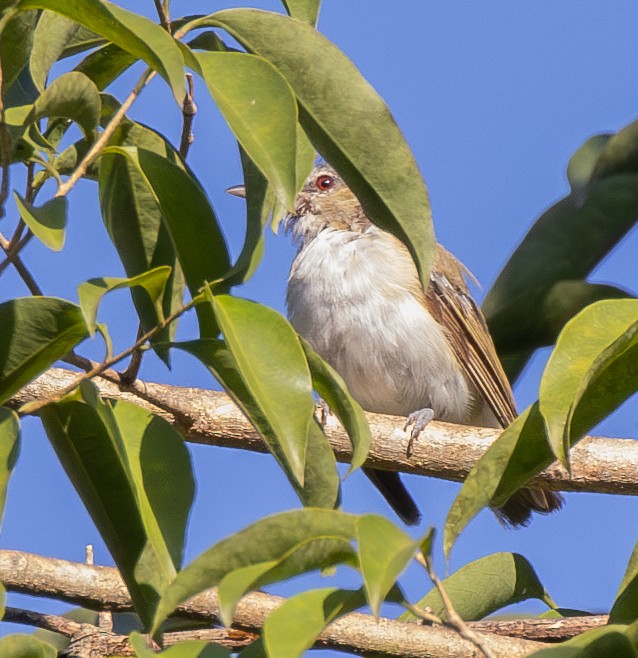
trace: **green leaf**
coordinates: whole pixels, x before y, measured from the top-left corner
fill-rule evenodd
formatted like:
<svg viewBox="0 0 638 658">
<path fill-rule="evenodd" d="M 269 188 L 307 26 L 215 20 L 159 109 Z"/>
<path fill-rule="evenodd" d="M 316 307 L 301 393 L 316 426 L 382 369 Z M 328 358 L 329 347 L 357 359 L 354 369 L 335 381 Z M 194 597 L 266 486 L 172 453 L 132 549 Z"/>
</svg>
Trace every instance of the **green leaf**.
<svg viewBox="0 0 638 658">
<path fill-rule="evenodd" d="M 269 656 L 286 656 L 286 658 L 296 658 L 302 656 L 314 643 L 326 626 L 339 617 L 363 606 L 367 602 L 361 590 L 345 590 L 337 588 L 324 588 L 306 591 L 291 597 L 267 617 L 262 633 L 264 646 Z"/>
<path fill-rule="evenodd" d="M 236 363 L 232 354 L 223 341 L 213 340 L 200 340 L 173 344 L 176 347 L 185 350 L 200 360 L 217 379 L 235 402 L 257 428 L 269 449 L 280 465 L 305 507 L 333 508 L 338 505 L 340 483 L 334 455 L 331 448 L 316 421 L 312 420 L 308 426 L 305 470 L 302 487 L 292 475 L 286 464 L 284 456 L 278 445 L 268 418 L 264 416 L 259 405 L 241 377 Z"/>
<path fill-rule="evenodd" d="M 617 376 L 620 367 L 622 376 L 614 378 L 615 384 L 602 388 L 596 404 L 599 417 L 605 417 L 618 405 L 638 389 L 638 367 L 635 362 L 638 349 L 638 300 L 610 300 L 599 302 L 588 307 L 568 323 L 559 337 L 545 369 L 539 389 L 539 407 L 544 419 L 549 441 L 555 456 L 569 469 L 568 450 L 573 440 L 581 437 L 572 435 L 574 418 L 583 397 L 594 383 L 606 375 L 606 371 L 613 366 Z M 592 395 L 588 397 L 590 404 L 589 416 L 592 416 Z"/>
<path fill-rule="evenodd" d="M 444 533 L 444 550 L 447 557 L 454 542 L 463 529 L 476 514 L 487 506 L 505 502 L 509 496 L 535 474 L 554 461 L 554 457 L 545 438 L 542 418 L 536 402 L 517 417 L 514 421 L 487 450 L 469 473 L 447 515 Z M 498 493 L 502 494 L 497 502 Z"/>
<path fill-rule="evenodd" d="M 303 487 L 305 466 L 308 427 L 312 420 L 314 412 L 311 378 L 307 363 L 297 335 L 288 322 L 277 312 L 259 304 L 226 295 L 219 295 L 209 298 L 229 349 L 237 366 L 238 372 L 258 409 L 258 415 L 267 420 L 269 432 L 264 436 L 265 441 L 275 443 L 271 451 L 282 455 L 286 466 L 296 481 Z"/>
<path fill-rule="evenodd" d="M 34 30 L 37 18 L 37 12 L 19 12 L 10 19 L 0 34 L 0 64 L 2 69 L 3 97 L 27 64 L 32 47 Z M 4 98 L 5 104 L 8 99 Z"/>
<path fill-rule="evenodd" d="M 636 544 L 633 551 L 610 613 L 610 623 L 630 623 L 638 619 L 638 544 Z"/>
<path fill-rule="evenodd" d="M 105 156 L 116 159 L 124 156 L 140 176 L 136 180 L 143 185 L 143 189 L 150 194 L 161 213 L 162 222 L 167 229 L 192 296 L 196 296 L 206 282 L 221 280 L 230 267 L 226 244 L 218 224 L 216 216 L 205 192 L 193 175 L 178 164 L 152 151 L 142 148 L 111 146 L 106 149 L 102 158 L 103 164 Z M 117 187 L 110 174 L 112 166 L 100 164 L 101 203 L 104 215 L 114 215 L 114 209 L 108 209 L 109 205 L 116 203 L 121 199 Z M 206 305 L 199 305 L 197 309 L 202 337 L 214 337 L 219 333 L 211 309 Z M 148 197 L 141 195 L 141 201 Z"/>
<path fill-rule="evenodd" d="M 15 393 L 68 352 L 88 335 L 79 306 L 61 299 L 46 297 L 30 297 L 11 300 L 0 304 L 0 335 L 4 338 L 0 343 L 0 405 L 11 398 Z"/>
<path fill-rule="evenodd" d="M 132 65 L 136 60 L 135 56 L 116 45 L 111 43 L 106 45 L 91 53 L 76 66 L 74 70 L 82 73 L 94 82 L 99 90 L 103 90 Z"/>
<path fill-rule="evenodd" d="M 358 546 L 359 567 L 364 579 L 366 594 L 372 612 L 376 617 L 379 613 L 381 604 L 401 573 L 412 559 L 417 548 L 417 543 L 401 530 L 385 518 L 374 515 L 366 515 L 359 518 L 356 525 Z"/>
<path fill-rule="evenodd" d="M 76 0 L 72 3 L 67 0 L 21 0 L 18 6 L 22 9 L 49 9 L 77 22 L 143 60 L 170 84 L 177 102 L 181 107 L 185 94 L 185 88 L 183 70 L 183 59 L 179 47 L 169 34 L 159 26 L 148 19 L 103 0 Z"/>
<path fill-rule="evenodd" d="M 12 634 L 0 639 L 0 655 L 10 658 L 56 658 L 57 652 L 55 648 L 50 644 L 37 640 L 29 635 L 21 634 Z"/>
<path fill-rule="evenodd" d="M 220 618 L 222 622 L 226 627 L 230 627 L 232 624 L 235 607 L 240 598 L 244 596 L 247 592 L 254 588 L 263 576 L 280 564 L 282 559 L 252 564 L 236 569 L 225 575 L 220 581 L 218 587 L 218 591 L 220 614 Z M 289 556 L 284 556 L 284 560 Z"/>
<path fill-rule="evenodd" d="M 511 257 L 486 297 L 483 307 L 495 343 L 511 378 L 520 373 L 535 348 L 552 343 L 556 335 L 556 317 L 562 313 L 564 323 L 571 317 L 561 311 L 552 314 L 548 297 L 559 282 L 583 280 L 632 227 L 638 217 L 638 178 L 636 163 L 638 159 L 638 122 L 634 122 L 613 137 L 588 142 L 575 155 L 570 165 L 574 191 L 550 208 L 540 217 Z M 576 305 L 572 312 L 577 313 L 583 306 Z M 568 302 L 560 301 L 563 306 L 568 306 Z"/>
<path fill-rule="evenodd" d="M 208 52 L 196 54 L 204 79 L 211 94 L 231 129 L 247 154 L 268 180 L 275 194 L 283 205 L 289 209 L 293 207 L 297 189 L 295 175 L 297 108 L 294 94 L 286 80 L 271 63 L 255 56 L 237 52 Z"/>
<path fill-rule="evenodd" d="M 309 25 L 279 14 L 251 9 L 231 9 L 218 12 L 200 21 L 200 26 L 213 25 L 223 28 L 249 51 L 272 63 L 286 79 L 296 95 L 299 106 L 299 121 L 317 149 L 336 169 L 360 200 L 365 211 L 372 221 L 400 238 L 411 251 L 424 286 L 429 285 L 429 274 L 434 255 L 434 239 L 428 194 L 417 164 L 407 144 L 384 102 L 349 60 L 338 48 Z"/>
<path fill-rule="evenodd" d="M 613 136 L 610 134 L 601 134 L 593 136 L 586 140 L 582 146 L 576 151 L 570 159 L 567 169 L 567 177 L 573 192 L 580 193 L 585 192 L 590 181 L 597 162 L 602 151 L 609 140 Z"/>
<path fill-rule="evenodd" d="M 70 72 L 62 75 L 54 80 L 36 100 L 33 106 L 16 107 L 7 112 L 7 123 L 23 130 L 43 117 L 62 117 L 71 119 L 78 123 L 88 139 L 99 122 L 101 103 L 99 92 L 95 84 L 83 74 L 78 72 Z"/>
<path fill-rule="evenodd" d="M 155 310 L 155 323 L 159 324 L 164 320 L 162 303 L 168 278 L 171 274 L 171 268 L 167 266 L 161 266 L 131 278 L 102 277 L 89 280 L 78 287 L 78 294 L 80 306 L 87 326 L 92 336 L 95 331 L 97 323 L 96 319 L 98 306 L 103 296 L 113 290 L 138 286 L 142 287 L 146 292 Z"/>
<path fill-rule="evenodd" d="M 240 151 L 243 173 L 246 203 L 246 234 L 242 250 L 236 262 L 225 277 L 228 286 L 240 285 L 250 278 L 258 266 L 264 251 L 264 237 L 263 233 L 273 206 L 272 194 L 269 189 L 268 181 L 246 153 L 240 146 Z"/>
<path fill-rule="evenodd" d="M 280 581 L 311 570 L 320 569 L 342 563 L 354 566 L 357 561 L 350 542 L 354 539 L 356 517 L 333 510 L 307 509 L 281 513 L 261 520 L 215 545 L 207 550 L 181 571 L 163 596 L 158 607 L 153 627 L 154 632 L 166 617 L 183 601 L 207 588 L 215 586 L 226 576 L 235 570 L 272 561 L 279 562 L 278 566 L 266 574 L 266 580 L 260 583 Z"/>
<path fill-rule="evenodd" d="M 508 605 L 533 598 L 548 602 L 549 598 L 530 563 L 520 554 L 500 552 L 483 557 L 466 565 L 441 582 L 456 611 L 466 621 L 479 620 Z M 434 613 L 443 619 L 447 618 L 446 610 L 437 588 L 433 589 L 415 605 L 421 609 L 431 608 Z M 408 612 L 400 617 L 404 620 L 416 619 L 412 613 Z"/>
<path fill-rule="evenodd" d="M 353 453 L 350 467 L 346 475 L 363 465 L 369 451 L 371 439 L 371 433 L 363 409 L 351 396 L 344 381 L 338 373 L 314 351 L 308 342 L 300 336 L 300 341 L 308 361 L 313 381 L 314 388 L 337 416 L 346 430 L 353 447 Z"/>
<path fill-rule="evenodd" d="M 40 207 L 36 207 L 21 198 L 19 194 L 14 191 L 14 196 L 17 208 L 23 220 L 33 233 L 45 246 L 54 251 L 59 251 L 64 247 L 67 216 L 67 201 L 65 197 L 52 198 Z"/>
<path fill-rule="evenodd" d="M 139 172 L 138 167 L 127 158 L 107 154 L 101 158 L 99 173 L 99 196 L 103 220 L 128 276 L 132 278 L 159 266 L 171 266 L 172 273 L 167 282 L 163 302 L 163 313 L 166 318 L 183 305 L 184 278 L 169 231 L 165 224 L 161 208 L 145 177 Z M 162 136 L 144 125 L 125 120 L 115 133 L 109 143 L 124 146 L 140 146 L 170 160 L 176 166 L 182 166 L 179 155 Z M 132 288 L 131 293 L 144 332 L 148 331 L 155 325 L 157 314 L 146 293 L 138 288 Z M 164 361 L 168 362 L 168 349 L 159 345 L 173 341 L 177 326 L 175 322 L 153 336 L 152 342 L 155 350 Z M 56 166 L 62 169 L 64 152 L 56 162 Z M 67 165 L 74 167 L 72 155 Z"/>
<path fill-rule="evenodd" d="M 20 446 L 20 424 L 18 416 L 14 411 L 4 407 L 0 407 L 0 521 L 4 512 L 7 492 L 8 482 L 18 457 Z"/>
<path fill-rule="evenodd" d="M 321 4 L 321 0 L 282 0 L 288 14 L 292 17 L 309 24 L 314 27 L 316 25 Z"/>
<path fill-rule="evenodd" d="M 54 12 L 44 10 L 40 16 L 34 33 L 33 46 L 29 60 L 31 76 L 35 85 L 41 93 L 44 90 L 48 74 L 51 68 L 58 60 L 68 44 L 80 27 L 77 23 Z"/>
<path fill-rule="evenodd" d="M 138 614 L 146 625 L 150 622 L 162 592 L 173 579 L 181 564 L 186 523 L 195 490 L 188 453 L 180 435 L 164 420 L 131 403 L 102 401 L 94 386 L 85 382 L 77 394 L 46 407 L 41 412 L 43 424 L 61 462 L 92 517 L 124 578 Z"/>
<path fill-rule="evenodd" d="M 631 639 L 625 634 L 629 627 L 618 625 L 608 625 L 603 627 L 589 630 L 563 643 L 559 646 L 541 650 L 530 654 L 530 658 L 605 658 L 609 657 L 618 658 L 636 658 L 638 654 L 633 646 Z"/>
</svg>

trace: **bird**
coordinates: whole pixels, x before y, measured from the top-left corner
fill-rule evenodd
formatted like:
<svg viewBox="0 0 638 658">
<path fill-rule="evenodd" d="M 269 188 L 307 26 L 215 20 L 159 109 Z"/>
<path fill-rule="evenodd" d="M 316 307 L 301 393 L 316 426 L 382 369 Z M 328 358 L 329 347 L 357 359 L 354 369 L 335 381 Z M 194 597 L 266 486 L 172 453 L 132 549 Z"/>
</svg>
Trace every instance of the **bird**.
<svg viewBox="0 0 638 658">
<path fill-rule="evenodd" d="M 351 395 L 365 411 L 407 417 L 406 426 L 413 425 L 407 451 L 430 420 L 486 427 L 507 427 L 517 415 L 512 390 L 500 362 L 484 318 L 466 285 L 467 269 L 438 242 L 428 287 L 424 289 L 410 251 L 398 238 L 371 222 L 354 193 L 331 165 L 324 162 L 314 167 L 295 199 L 294 208 L 281 221 L 298 248 L 290 270 L 286 297 L 289 321 L 298 333 L 342 376 Z M 502 506 L 494 510 L 501 523 L 515 527 L 528 525 L 533 512 L 549 513 L 561 508 L 563 500 L 558 493 L 537 486 L 519 489 Z M 419 524 L 422 514 L 397 472 L 363 467 L 363 471 L 402 520 L 409 525 Z"/>
</svg>

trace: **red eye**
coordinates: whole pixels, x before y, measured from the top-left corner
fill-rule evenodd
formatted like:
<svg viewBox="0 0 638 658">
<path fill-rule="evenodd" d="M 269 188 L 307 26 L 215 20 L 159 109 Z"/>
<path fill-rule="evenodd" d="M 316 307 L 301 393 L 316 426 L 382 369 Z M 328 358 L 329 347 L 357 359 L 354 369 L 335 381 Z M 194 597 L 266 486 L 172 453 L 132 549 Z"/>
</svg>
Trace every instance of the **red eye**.
<svg viewBox="0 0 638 658">
<path fill-rule="evenodd" d="M 334 178 L 328 175 L 321 175 L 316 179 L 315 183 L 317 188 L 323 191 L 330 189 L 334 186 L 335 182 Z"/>
</svg>

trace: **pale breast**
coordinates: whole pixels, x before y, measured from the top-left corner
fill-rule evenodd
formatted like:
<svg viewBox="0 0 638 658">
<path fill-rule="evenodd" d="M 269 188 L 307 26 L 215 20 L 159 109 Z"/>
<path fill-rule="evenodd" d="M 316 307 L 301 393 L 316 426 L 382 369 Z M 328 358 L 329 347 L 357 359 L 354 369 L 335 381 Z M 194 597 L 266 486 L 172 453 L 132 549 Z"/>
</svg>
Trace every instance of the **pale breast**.
<svg viewBox="0 0 638 658">
<path fill-rule="evenodd" d="M 430 407 L 438 419 L 461 422 L 467 418 L 471 405 L 470 390 L 447 343 L 441 328 L 413 293 L 418 286 L 414 265 L 409 255 L 396 247 L 395 238 L 374 228 L 363 233 L 324 230 L 302 248 L 294 261 L 289 280 L 287 299 L 290 322 L 343 377 L 353 395 L 367 411 L 405 416 L 414 411 Z"/>
</svg>

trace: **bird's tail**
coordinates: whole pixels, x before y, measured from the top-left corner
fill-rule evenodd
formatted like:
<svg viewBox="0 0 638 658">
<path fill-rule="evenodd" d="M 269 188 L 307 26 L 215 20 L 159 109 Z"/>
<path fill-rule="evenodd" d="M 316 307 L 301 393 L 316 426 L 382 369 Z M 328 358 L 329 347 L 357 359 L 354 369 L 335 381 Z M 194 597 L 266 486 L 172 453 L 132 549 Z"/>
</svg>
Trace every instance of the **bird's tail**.
<svg viewBox="0 0 638 658">
<path fill-rule="evenodd" d="M 365 474 L 377 488 L 400 518 L 408 525 L 415 525 L 419 523 L 421 519 L 421 514 L 416 504 L 408 491 L 402 482 L 398 473 L 394 472 L 367 468 L 362 468 Z"/>
<path fill-rule="evenodd" d="M 493 509 L 497 516 L 504 525 L 515 527 L 523 527 L 529 524 L 533 512 L 548 514 L 561 509 L 564 501 L 563 497 L 559 494 L 541 487 L 523 488 L 517 491 L 507 500 L 503 506 Z"/>
</svg>

